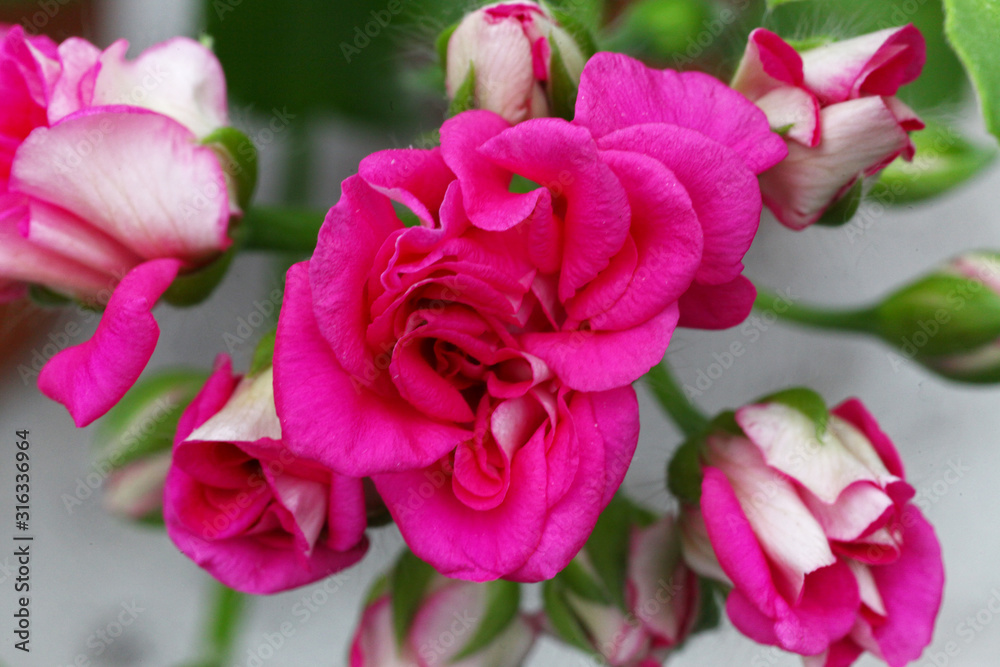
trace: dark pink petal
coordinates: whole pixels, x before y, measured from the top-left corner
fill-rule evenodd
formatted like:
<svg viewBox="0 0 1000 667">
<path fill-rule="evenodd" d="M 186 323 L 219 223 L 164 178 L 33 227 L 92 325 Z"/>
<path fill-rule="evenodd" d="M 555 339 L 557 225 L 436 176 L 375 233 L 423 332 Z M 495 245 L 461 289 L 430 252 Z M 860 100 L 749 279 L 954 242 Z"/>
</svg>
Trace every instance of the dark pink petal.
<svg viewBox="0 0 1000 667">
<path fill-rule="evenodd" d="M 753 173 L 758 174 L 778 163 L 786 154 L 784 143 L 778 135 L 772 132 L 764 114 L 742 95 L 711 76 L 698 72 L 679 73 L 669 70 L 654 70 L 625 55 L 600 52 L 588 61 L 582 75 L 574 122 L 588 128 L 597 138 L 634 125 L 656 123 L 675 125 L 693 130 L 732 149 Z"/>
<path fill-rule="evenodd" d="M 435 213 L 440 207 L 447 189 L 455 176 L 443 161 L 440 147 L 429 150 L 408 149 L 380 151 L 362 159 L 357 173 L 371 186 L 381 193 L 406 206 L 428 225 L 435 225 Z"/>
<path fill-rule="evenodd" d="M 495 163 L 547 188 L 554 200 L 566 203 L 563 217 L 563 249 L 558 292 L 560 299 L 565 302 L 607 267 L 612 257 L 621 250 L 629 231 L 630 213 L 626 192 L 610 168 L 600 160 L 596 146 L 588 131 L 560 119 L 537 119 L 524 122 L 502 133 L 482 146 L 480 152 Z"/>
<path fill-rule="evenodd" d="M 900 521 L 902 525 L 904 544 L 900 557 L 896 562 L 881 566 L 871 566 L 872 574 L 886 607 L 887 615 L 886 622 L 873 628 L 873 634 L 889 667 L 902 667 L 918 659 L 926 646 L 931 642 L 936 618 L 941 604 L 944 579 L 941 549 L 933 528 L 916 507 L 909 505 L 903 511 Z"/>
<path fill-rule="evenodd" d="M 804 663 L 805 667 L 850 667 L 863 652 L 863 649 L 859 646 L 850 638 L 846 638 L 830 646 L 829 650 L 822 654 L 814 656 L 808 656 L 804 658 Z"/>
<path fill-rule="evenodd" d="M 918 29 L 911 24 L 899 28 L 890 28 L 809 50 L 802 55 L 806 85 L 827 105 L 868 95 L 881 96 L 894 96 L 901 86 L 911 82 L 919 76 L 926 59 L 926 46 L 924 38 Z"/>
<path fill-rule="evenodd" d="M 162 259 L 147 262 L 135 268 L 122 280 L 113 293 L 96 332 L 89 341 L 65 350 L 53 357 L 40 373 L 38 381 L 40 390 L 48 397 L 66 406 L 78 427 L 83 427 L 104 414 L 119 401 L 137 380 L 151 357 L 159 335 L 159 328 L 150 311 L 176 277 L 181 265 L 177 259 Z"/>
<path fill-rule="evenodd" d="M 754 101 L 776 89 L 784 87 L 800 87 L 803 82 L 803 66 L 801 56 L 778 35 L 764 28 L 758 28 L 749 34 L 746 50 L 731 83 L 731 87 Z"/>
<path fill-rule="evenodd" d="M 730 328 L 743 322 L 749 315 L 756 297 L 756 289 L 747 278 L 740 276 L 730 282 L 722 285 L 707 285 L 694 283 L 679 300 L 680 314 L 678 325 L 683 327 L 714 330 Z"/>
<path fill-rule="evenodd" d="M 223 353 L 216 357 L 211 375 L 194 399 L 185 409 L 180 418 L 174 438 L 175 445 L 185 440 L 191 433 L 219 411 L 227 402 L 235 389 L 241 378 L 232 374 L 232 363 L 229 357 Z"/>
<path fill-rule="evenodd" d="M 398 398 L 385 398 L 374 393 L 362 382 L 345 371 L 321 334 L 312 309 L 308 262 L 292 266 L 287 275 L 285 298 L 278 326 L 278 337 L 275 352 L 275 398 L 286 444 L 296 454 L 319 462 L 344 475 L 361 478 L 375 473 L 427 467 L 472 435 L 466 430 L 429 419 Z"/>
<path fill-rule="evenodd" d="M 352 176 L 342 183 L 342 198 L 329 212 L 319 234 L 317 245 L 308 269 L 311 289 L 307 297 L 312 314 L 332 354 L 344 370 L 363 384 L 369 384 L 388 364 L 388 357 L 377 359 L 375 352 L 366 346 L 366 331 L 371 317 L 365 284 L 369 277 L 374 258 L 391 233 L 403 228 L 393 209 L 389 199 L 372 188 L 359 176 Z"/>
<path fill-rule="evenodd" d="M 555 333 L 527 333 L 520 338 L 523 350 L 542 359 L 563 382 L 567 387 L 582 391 L 604 391 L 633 382 L 662 360 L 677 324 L 678 310 L 671 305 L 641 325 L 622 331 L 581 330 Z M 622 350 L 629 350 L 627 355 L 620 354 Z"/>
<path fill-rule="evenodd" d="M 605 151 L 601 157 L 613 170 L 627 191 L 632 214 L 630 232 L 631 243 L 626 246 L 635 257 L 631 271 L 625 274 L 608 276 L 610 270 L 604 272 L 567 305 L 567 315 L 576 320 L 591 320 L 592 327 L 602 330 L 623 329 L 646 321 L 680 298 L 690 285 L 701 261 L 703 243 L 701 226 L 685 190 L 672 173 L 656 160 L 636 153 Z"/>
<path fill-rule="evenodd" d="M 606 136 L 599 141 L 600 148 L 638 152 L 658 160 L 674 174 L 687 191 L 702 228 L 704 241 L 703 259 L 696 278 L 698 282 L 717 285 L 728 282 L 739 276 L 743 268 L 742 259 L 752 243 L 759 224 L 762 204 L 756 177 L 733 150 L 695 131 L 665 124 L 634 125 Z"/>
<path fill-rule="evenodd" d="M 638 440 L 639 426 L 638 405 L 634 390 L 629 385 L 606 392 L 574 394 L 569 406 L 578 443 L 579 466 L 573 484 L 556 505 L 550 508 L 542 538 L 531 558 L 507 578 L 515 581 L 534 582 L 552 578 L 567 565 L 583 546 L 593 529 L 600 514 L 618 490 L 633 457 Z M 549 469 L 564 464 L 549 453 Z"/>
<path fill-rule="evenodd" d="M 529 218 L 542 200 L 545 191 L 536 191 L 524 194 L 513 194 L 509 192 L 511 172 L 495 164 L 478 150 L 485 143 L 510 127 L 509 123 L 493 112 L 477 110 L 460 114 L 445 122 L 441 129 L 442 142 L 441 149 L 444 160 L 462 183 L 462 187 L 466 212 L 474 225 L 482 229 L 500 231 L 508 229 Z"/>
</svg>

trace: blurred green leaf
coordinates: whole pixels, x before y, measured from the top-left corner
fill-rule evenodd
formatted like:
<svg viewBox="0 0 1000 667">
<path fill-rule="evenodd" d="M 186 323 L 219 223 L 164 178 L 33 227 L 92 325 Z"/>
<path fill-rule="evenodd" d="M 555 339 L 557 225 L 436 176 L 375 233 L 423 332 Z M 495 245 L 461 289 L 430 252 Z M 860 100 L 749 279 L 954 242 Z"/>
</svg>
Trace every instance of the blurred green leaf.
<svg viewBox="0 0 1000 667">
<path fill-rule="evenodd" d="M 776 7 L 787 4 L 791 2 L 796 2 L 801 0 L 767 0 L 767 5 L 769 9 L 773 9 Z"/>
<path fill-rule="evenodd" d="M 988 129 L 1000 139 L 1000 68 L 997 64 L 998 48 L 1000 41 L 1000 5 L 994 0 L 944 0 L 947 11 L 947 37 L 958 53 L 977 90 Z"/>
<path fill-rule="evenodd" d="M 674 454 L 668 465 L 667 472 L 667 481 L 670 492 L 679 499 L 687 503 L 696 504 L 700 502 L 703 475 L 701 468 L 700 451 L 704 441 L 704 437 L 695 437 L 685 442 Z"/>
<path fill-rule="evenodd" d="M 558 579 L 546 581 L 543 585 L 543 596 L 544 610 L 557 635 L 565 642 L 588 653 L 592 653 L 593 649 L 585 631 L 564 598 L 565 589 Z"/>
<path fill-rule="evenodd" d="M 968 140 L 956 129 L 946 124 L 928 121 L 926 129 L 911 135 L 917 150 L 914 160 L 910 162 L 898 159 L 882 172 L 879 183 L 874 186 L 870 194 L 880 201 L 896 204 L 907 204 L 940 195 L 965 182 L 993 163 L 997 156 L 996 148 L 977 145 Z"/>
<path fill-rule="evenodd" d="M 435 575 L 434 569 L 407 549 L 402 554 L 391 574 L 392 607 L 395 635 L 398 645 L 402 645 L 406 638 L 415 617 L 424 599 L 426 591 Z"/>
<path fill-rule="evenodd" d="M 457 662 L 474 655 L 491 644 L 500 634 L 504 632 L 517 617 L 520 605 L 520 587 L 518 583 L 501 580 L 481 584 L 486 590 L 485 612 L 471 640 L 451 660 Z"/>
</svg>

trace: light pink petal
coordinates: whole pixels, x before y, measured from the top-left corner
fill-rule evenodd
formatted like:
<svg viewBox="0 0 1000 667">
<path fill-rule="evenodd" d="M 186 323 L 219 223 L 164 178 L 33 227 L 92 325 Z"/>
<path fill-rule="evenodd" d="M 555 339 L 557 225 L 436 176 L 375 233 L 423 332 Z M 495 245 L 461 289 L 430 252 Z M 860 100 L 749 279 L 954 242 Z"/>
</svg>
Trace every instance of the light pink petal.
<svg viewBox="0 0 1000 667">
<path fill-rule="evenodd" d="M 366 331 L 371 317 L 365 285 L 377 254 L 391 233 L 404 227 L 393 211 L 390 199 L 372 188 L 359 176 L 352 176 L 342 183 L 342 198 L 329 212 L 320 231 L 313 261 L 308 264 L 310 286 L 309 307 L 322 335 L 334 356 L 346 372 L 356 377 L 361 384 L 372 384 L 388 365 L 388 358 L 378 358 L 366 345 Z"/>
<path fill-rule="evenodd" d="M 241 378 L 233 375 L 231 358 L 224 354 L 219 354 L 214 363 L 212 374 L 197 395 L 185 409 L 180 418 L 174 438 L 175 445 L 186 440 L 189 435 L 219 411 L 227 402 L 235 389 Z"/>
<path fill-rule="evenodd" d="M 308 262 L 294 265 L 288 272 L 284 302 L 278 326 L 278 336 L 275 353 L 275 399 L 286 443 L 293 452 L 319 462 L 344 475 L 361 478 L 379 472 L 420 468 L 430 465 L 471 435 L 468 431 L 429 419 L 399 399 L 385 398 L 375 394 L 343 369 L 320 332 L 312 308 Z"/>
<path fill-rule="evenodd" d="M 38 381 L 40 390 L 48 397 L 66 406 L 78 427 L 85 426 L 104 414 L 120 400 L 140 376 L 152 354 L 159 336 L 159 328 L 150 311 L 177 275 L 181 263 L 176 260 L 164 259 L 151 261 L 134 268 L 118 285 L 108 304 L 97 330 L 89 341 L 62 351 L 50 360 L 40 373 Z"/>
<path fill-rule="evenodd" d="M 455 177 L 443 160 L 440 147 L 432 150 L 419 150 L 413 149 L 380 151 L 365 158 L 360 163 L 358 173 L 371 187 L 407 207 L 429 226 L 434 226 L 436 214 L 442 203 L 448 187 Z"/>
<path fill-rule="evenodd" d="M 141 107 L 170 117 L 199 137 L 205 137 L 213 131 L 229 124 L 228 115 L 225 77 L 219 62 L 210 50 L 196 41 L 182 37 L 177 37 L 147 49 L 133 61 L 126 60 L 128 41 L 118 40 L 101 54 L 99 71 L 94 84 L 92 105 L 123 105 Z"/>
<path fill-rule="evenodd" d="M 821 113 L 823 132 L 822 142 L 816 148 L 808 148 L 794 142 L 789 144 L 789 157 L 761 177 L 761 189 L 765 202 L 783 224 L 793 229 L 802 229 L 817 221 L 826 209 L 860 177 L 874 168 L 883 166 L 910 147 L 909 138 L 884 100 L 879 97 L 869 97 L 845 102 L 824 108 Z"/>
<path fill-rule="evenodd" d="M 881 430 L 874 417 L 857 398 L 853 398 L 844 401 L 830 412 L 851 424 L 861 431 L 878 454 L 889 473 L 901 479 L 905 478 L 905 473 L 902 461 L 895 446 L 886 434 Z"/>
<path fill-rule="evenodd" d="M 918 659 L 925 647 L 931 642 L 936 618 L 941 604 L 944 576 L 940 546 L 933 529 L 916 507 L 909 505 L 904 510 L 900 520 L 903 527 L 904 547 L 900 558 L 894 563 L 881 566 L 872 566 L 871 570 L 886 607 L 887 617 L 885 624 L 873 628 L 874 637 L 890 667 L 902 667 Z"/>
<path fill-rule="evenodd" d="M 589 60 L 582 75 L 574 122 L 588 128 L 598 138 L 634 125 L 654 123 L 675 125 L 695 131 L 731 149 L 752 173 L 758 174 L 778 163 L 787 152 L 780 137 L 772 132 L 763 113 L 743 96 L 711 76 L 698 72 L 679 73 L 669 70 L 654 70 L 625 55 L 600 52 Z"/>
<path fill-rule="evenodd" d="M 762 206 L 756 177 L 733 150 L 695 131 L 662 123 L 634 126 L 609 134 L 599 141 L 600 148 L 638 152 L 656 159 L 674 173 L 689 195 L 703 231 L 704 245 L 702 263 L 697 273 L 697 282 L 716 285 L 728 282 L 739 276 L 743 268 L 742 259 L 752 243 L 759 224 Z"/>
<path fill-rule="evenodd" d="M 91 105 L 93 100 L 95 81 L 100 68 L 99 61 L 102 51 L 88 41 L 75 37 L 70 37 L 59 45 L 58 50 L 62 66 L 62 72 L 55 84 L 48 107 L 48 121 L 53 124 L 76 111 Z"/>
<path fill-rule="evenodd" d="M 118 279 L 44 248 L 36 245 L 25 238 L 22 232 L 30 219 L 27 200 L 17 197 L 0 195 L 0 273 L 5 279 L 43 285 L 57 292 L 91 303 L 98 303 L 103 295 L 106 302 Z"/>
<path fill-rule="evenodd" d="M 604 151 L 601 157 L 613 170 L 627 191 L 632 215 L 629 233 L 635 259 L 630 274 L 611 277 L 612 285 L 601 284 L 608 270 L 567 304 L 567 315 L 578 320 L 591 320 L 592 327 L 602 330 L 622 329 L 641 323 L 658 314 L 678 299 L 690 286 L 701 260 L 703 243 L 701 226 L 685 190 L 673 174 L 654 159 L 635 153 Z M 611 290 L 623 282 L 622 290 Z"/>
<path fill-rule="evenodd" d="M 398 654 L 393 619 L 392 600 L 388 595 L 380 598 L 365 609 L 353 639 L 350 651 L 350 667 L 412 667 L 416 665 L 415 658 L 409 655 L 402 657 Z"/>
<path fill-rule="evenodd" d="M 647 628 L 656 634 L 660 640 L 671 645 L 678 644 L 683 637 L 691 612 L 696 606 L 699 593 L 697 579 L 681 560 L 681 546 L 680 533 L 673 517 L 669 515 L 650 526 L 641 529 L 633 528 L 630 544 L 630 555 L 627 568 L 629 586 L 633 599 L 629 605 Z"/>
<path fill-rule="evenodd" d="M 638 440 L 639 426 L 638 404 L 634 390 L 629 385 L 605 392 L 574 395 L 569 406 L 576 435 L 579 441 L 579 466 L 572 486 L 550 510 L 541 539 L 529 560 L 506 578 L 517 581 L 534 582 L 552 578 L 567 565 L 583 546 L 593 529 L 600 514 L 618 490 L 632 460 Z M 550 453 L 550 467 L 565 465 Z"/>
<path fill-rule="evenodd" d="M 803 68 L 801 56 L 779 36 L 772 32 L 763 28 L 758 28 L 749 34 L 746 50 L 731 83 L 731 87 L 755 102 L 765 95 L 777 89 L 802 86 L 803 80 Z"/>
<path fill-rule="evenodd" d="M 509 123 L 495 113 L 480 110 L 462 113 L 445 122 L 441 129 L 442 142 L 441 149 L 445 162 L 461 182 L 466 212 L 474 225 L 482 229 L 500 231 L 508 229 L 529 218 L 538 206 L 545 191 L 541 190 L 523 194 L 513 194 L 509 192 L 511 172 L 495 164 L 478 150 L 488 141 L 510 127 Z"/>
<path fill-rule="evenodd" d="M 547 188 L 554 200 L 565 203 L 563 215 L 563 249 L 558 290 L 559 298 L 565 302 L 609 265 L 611 259 L 624 245 L 630 227 L 630 211 L 626 192 L 610 168 L 600 160 L 596 146 L 588 131 L 560 119 L 536 119 L 522 123 L 502 133 L 482 146 L 480 152 L 495 163 Z"/>
<path fill-rule="evenodd" d="M 850 39 L 836 42 L 807 51 L 802 56 L 806 85 L 827 105 L 867 95 L 882 96 L 896 95 L 898 88 L 918 78 L 926 59 L 926 46 L 924 38 L 918 29 L 911 24 L 898 28 L 889 28 Z"/>
<path fill-rule="evenodd" d="M 692 328 L 713 330 L 730 328 L 743 322 L 750 314 L 757 294 L 756 289 L 749 279 L 739 276 L 729 282 L 719 285 L 707 285 L 694 282 L 679 301 L 680 315 L 678 326 Z"/>
<path fill-rule="evenodd" d="M 678 313 L 675 306 L 670 306 L 641 325 L 622 331 L 600 331 L 588 330 L 553 333 L 527 333 L 520 338 L 525 351 L 543 360 L 556 375 L 570 388 L 583 391 L 604 391 L 633 382 L 662 360 L 677 324 Z M 628 355 L 620 354 L 621 350 L 630 350 Z"/>
<path fill-rule="evenodd" d="M 11 186 L 19 191 L 57 205 L 102 230 L 145 259 L 176 257 L 193 262 L 204 260 L 228 246 L 227 232 L 230 213 L 226 177 L 212 148 L 198 145 L 190 131 L 165 116 L 116 108 L 99 111 L 84 111 L 69 117 L 51 128 L 39 128 L 23 143 L 13 167 Z"/>
<path fill-rule="evenodd" d="M 821 109 L 818 101 L 812 94 L 802 88 L 785 87 L 774 90 L 755 101 L 765 113 L 772 128 L 783 132 L 784 136 L 805 146 L 813 147 L 819 144 L 822 136 L 820 120 Z"/>
</svg>

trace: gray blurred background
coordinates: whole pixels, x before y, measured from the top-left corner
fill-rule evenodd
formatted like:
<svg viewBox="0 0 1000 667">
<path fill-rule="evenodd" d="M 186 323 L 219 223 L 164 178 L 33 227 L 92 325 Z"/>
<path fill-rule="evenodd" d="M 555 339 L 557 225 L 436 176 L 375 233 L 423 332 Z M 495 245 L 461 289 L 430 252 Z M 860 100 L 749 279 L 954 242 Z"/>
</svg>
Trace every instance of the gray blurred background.
<svg viewBox="0 0 1000 667">
<path fill-rule="evenodd" d="M 852 395 L 863 398 L 902 453 L 921 508 L 936 527 L 945 552 L 948 584 L 934 642 L 918 665 L 993 666 L 1000 651 L 1000 567 L 1000 389 L 949 385 L 911 364 L 894 365 L 885 346 L 855 337 L 818 334 L 776 324 L 714 333 L 678 331 L 667 356 L 682 382 L 693 385 L 738 340 L 748 349 L 697 400 L 710 414 L 787 386 L 808 384 L 834 403 Z M 32 651 L 29 657 L 13 650 L 11 556 L 6 546 L 0 549 L 0 660 L 13 666 L 119 665 L 174 666 L 197 657 L 209 579 L 156 530 L 143 529 L 109 517 L 102 509 L 99 491 L 92 491 L 92 429 L 76 430 L 63 408 L 43 398 L 16 370 L 17 364 L 30 364 L 32 350 L 48 341 L 42 333 L 9 352 L 2 378 L 0 492 L 0 527 L 12 520 L 11 442 L 17 429 L 29 429 L 32 455 Z M 939 262 L 969 248 L 1000 248 L 1000 169 L 994 167 L 968 185 L 918 208 L 862 212 L 862 226 L 791 233 L 767 217 L 746 262 L 749 277 L 808 302 L 845 305 L 874 299 Z M 332 585 L 321 584 L 254 601 L 239 642 L 236 665 L 262 664 L 271 667 L 346 665 L 348 644 L 364 591 L 401 548 L 398 533 L 390 527 L 373 531 L 370 556 Z M 253 302 L 280 285 L 280 275 L 269 258 L 242 255 L 210 302 L 194 310 L 159 310 L 162 338 L 151 367 L 183 364 L 206 368 L 225 346 L 221 336 L 253 311 Z M 356 122 L 312 117 L 308 122 L 318 158 L 309 180 L 288 186 L 277 176 L 297 148 L 290 131 L 261 146 L 264 174 L 258 200 L 275 201 L 297 188 L 303 200 L 326 209 L 339 198 L 339 182 L 354 171 L 360 158 L 372 150 L 404 145 L 409 141 Z M 195 34 L 201 17 L 194 1 L 107 0 L 92 30 L 101 46 L 123 35 L 132 41 L 133 52 L 176 34 Z M 671 505 L 663 483 L 663 466 L 681 437 L 639 387 L 643 420 L 639 451 L 625 485 L 632 498 L 664 511 Z M 669 663 L 678 667 L 702 665 L 798 665 L 798 658 L 752 644 L 726 625 L 720 631 L 697 637 Z M 585 666 L 585 658 L 545 639 L 527 662 L 531 667 Z M 234 117 L 246 129 L 263 128 L 270 118 L 258 109 L 236 108 Z M 60 331 L 70 316 L 35 315 L 28 323 L 38 331 Z M 134 621 L 109 643 L 99 634 L 112 628 L 124 606 L 135 610 Z M 286 621 L 295 630 L 276 652 L 260 651 Z M 290 610 L 305 599 L 313 600 L 315 611 L 305 620 Z M 235 353 L 237 367 L 245 367 L 253 350 L 251 341 Z M 537 590 L 531 589 L 527 599 L 537 607 Z M 8 545 L 10 529 L 3 527 L 0 537 Z M 83 500 L 67 508 L 66 496 Z M 858 665 L 880 664 L 866 657 Z M 966 126 L 978 127 L 974 114 Z"/>
</svg>

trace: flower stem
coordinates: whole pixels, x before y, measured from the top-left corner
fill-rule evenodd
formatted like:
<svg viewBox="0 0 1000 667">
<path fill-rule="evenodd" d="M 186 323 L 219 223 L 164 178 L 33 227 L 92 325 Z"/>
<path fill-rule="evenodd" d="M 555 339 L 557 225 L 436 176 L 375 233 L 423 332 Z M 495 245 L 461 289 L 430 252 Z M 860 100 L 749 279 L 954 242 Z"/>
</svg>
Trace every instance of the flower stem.
<svg viewBox="0 0 1000 667">
<path fill-rule="evenodd" d="M 316 211 L 298 208 L 253 207 L 246 212 L 242 222 L 245 249 L 274 252 L 291 252 L 311 254 L 316 246 L 319 230 L 324 220 L 324 214 Z"/>
<path fill-rule="evenodd" d="M 709 421 L 689 399 L 665 363 L 661 363 L 655 366 L 646 374 L 645 378 L 650 388 L 662 407 L 678 427 L 689 437 L 696 436 L 703 432 L 708 426 Z"/>
<path fill-rule="evenodd" d="M 760 313 L 770 313 L 782 320 L 821 329 L 862 333 L 874 333 L 877 325 L 877 316 L 875 308 L 841 309 L 829 309 L 800 303 L 793 298 L 774 293 L 757 285 L 757 296 L 753 308 Z"/>
<path fill-rule="evenodd" d="M 212 592 L 213 598 L 209 614 L 205 624 L 204 649 L 206 657 L 191 664 L 187 667 L 227 667 L 230 663 L 248 598 L 243 594 L 228 587 L 213 581 Z"/>
</svg>

